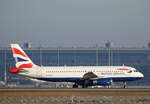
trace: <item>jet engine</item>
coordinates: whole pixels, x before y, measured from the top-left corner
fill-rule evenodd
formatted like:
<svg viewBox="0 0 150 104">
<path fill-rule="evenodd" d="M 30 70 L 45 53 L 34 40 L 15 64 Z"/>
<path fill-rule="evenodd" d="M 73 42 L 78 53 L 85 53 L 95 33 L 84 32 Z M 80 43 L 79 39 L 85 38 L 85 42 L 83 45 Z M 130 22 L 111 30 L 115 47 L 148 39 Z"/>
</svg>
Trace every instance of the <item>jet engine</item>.
<svg viewBox="0 0 150 104">
<path fill-rule="evenodd" d="M 94 86 L 95 85 L 98 85 L 107 86 L 112 84 L 112 79 L 108 78 L 110 79 L 103 78 L 101 79 L 100 79 L 93 81 Z"/>
</svg>

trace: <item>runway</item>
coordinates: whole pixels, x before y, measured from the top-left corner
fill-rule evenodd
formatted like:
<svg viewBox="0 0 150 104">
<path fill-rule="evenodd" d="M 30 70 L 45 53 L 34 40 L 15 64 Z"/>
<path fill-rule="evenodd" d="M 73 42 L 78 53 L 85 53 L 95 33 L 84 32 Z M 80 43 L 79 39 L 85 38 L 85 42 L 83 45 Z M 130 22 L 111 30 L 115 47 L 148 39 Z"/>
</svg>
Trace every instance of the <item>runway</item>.
<svg viewBox="0 0 150 104">
<path fill-rule="evenodd" d="M 76 89 L 71 89 L 73 88 L 67 89 L 45 89 L 41 88 L 43 89 L 0 89 L 0 96 L 150 96 L 150 88 L 135 88 L 119 89 L 102 89 L 104 88 L 96 89 L 90 89 L 92 88 L 85 89 L 80 89 L 82 88 Z"/>
<path fill-rule="evenodd" d="M 36 91 L 41 92 L 150 92 L 150 88 L 124 88 L 126 89 L 122 88 L 84 88 L 86 89 L 80 88 L 75 88 L 77 89 L 71 88 L 26 88 L 28 89 L 22 88 L 6 88 L 8 89 L 3 88 L 1 90 L 0 88 L 0 92 L 30 92 L 28 91 L 33 92 L 38 92 Z"/>
</svg>

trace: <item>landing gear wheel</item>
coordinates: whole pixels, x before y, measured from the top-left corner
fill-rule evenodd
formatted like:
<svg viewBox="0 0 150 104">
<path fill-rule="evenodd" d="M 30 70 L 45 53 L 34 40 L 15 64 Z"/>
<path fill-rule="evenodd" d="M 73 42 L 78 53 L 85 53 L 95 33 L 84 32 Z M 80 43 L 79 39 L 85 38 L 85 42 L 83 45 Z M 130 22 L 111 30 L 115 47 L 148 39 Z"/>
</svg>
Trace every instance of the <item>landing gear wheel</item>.
<svg viewBox="0 0 150 104">
<path fill-rule="evenodd" d="M 82 88 L 88 88 L 89 80 L 84 80 L 84 83 L 82 84 Z"/>
<path fill-rule="evenodd" d="M 89 86 L 86 85 L 82 85 L 82 88 L 87 88 Z"/>
<path fill-rule="evenodd" d="M 75 84 L 74 83 L 73 88 L 78 88 L 78 86 L 79 85 Z"/>
</svg>

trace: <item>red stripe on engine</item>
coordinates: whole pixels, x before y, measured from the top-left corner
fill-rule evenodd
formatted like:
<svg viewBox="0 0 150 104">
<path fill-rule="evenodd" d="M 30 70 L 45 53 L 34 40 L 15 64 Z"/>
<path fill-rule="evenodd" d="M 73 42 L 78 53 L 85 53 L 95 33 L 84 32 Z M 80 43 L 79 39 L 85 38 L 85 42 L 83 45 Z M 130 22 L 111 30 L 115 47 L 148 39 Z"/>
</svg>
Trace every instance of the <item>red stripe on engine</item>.
<svg viewBox="0 0 150 104">
<path fill-rule="evenodd" d="M 15 48 L 12 48 L 13 54 L 18 54 L 23 56 L 24 57 L 28 57 L 28 56 L 19 50 Z"/>
</svg>

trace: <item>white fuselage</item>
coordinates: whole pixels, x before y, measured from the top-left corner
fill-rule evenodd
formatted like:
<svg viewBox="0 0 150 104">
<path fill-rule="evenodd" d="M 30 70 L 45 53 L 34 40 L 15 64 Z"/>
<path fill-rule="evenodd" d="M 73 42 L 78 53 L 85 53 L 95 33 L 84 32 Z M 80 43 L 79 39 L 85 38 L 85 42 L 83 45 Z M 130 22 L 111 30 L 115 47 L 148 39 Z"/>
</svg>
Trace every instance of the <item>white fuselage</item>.
<svg viewBox="0 0 150 104">
<path fill-rule="evenodd" d="M 89 72 L 93 72 L 94 74 L 98 76 L 97 79 L 102 78 L 142 78 L 143 76 L 143 74 L 139 72 L 137 72 L 135 68 L 124 66 L 76 66 L 66 67 L 68 66 L 60 67 L 41 67 L 37 66 L 31 69 L 25 69 L 28 70 L 28 73 L 17 73 L 24 76 L 27 76 L 33 78 L 46 78 L 53 79 L 58 78 L 56 79 L 67 78 L 82 78 L 85 74 Z M 56 81 L 58 80 L 53 80 Z"/>
</svg>

